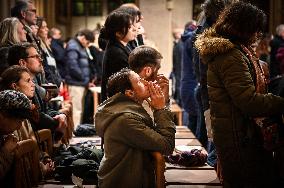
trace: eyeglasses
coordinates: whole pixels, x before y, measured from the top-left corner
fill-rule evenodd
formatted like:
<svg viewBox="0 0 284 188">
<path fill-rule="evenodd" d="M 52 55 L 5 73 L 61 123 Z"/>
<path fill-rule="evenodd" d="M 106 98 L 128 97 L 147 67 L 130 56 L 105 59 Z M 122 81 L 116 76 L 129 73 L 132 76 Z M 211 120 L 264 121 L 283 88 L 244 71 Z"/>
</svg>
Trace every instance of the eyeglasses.
<svg viewBox="0 0 284 188">
<path fill-rule="evenodd" d="M 34 55 L 33 55 L 26 57 L 26 59 L 29 58 L 36 58 L 40 60 L 42 60 L 41 56 L 38 54 Z"/>
</svg>

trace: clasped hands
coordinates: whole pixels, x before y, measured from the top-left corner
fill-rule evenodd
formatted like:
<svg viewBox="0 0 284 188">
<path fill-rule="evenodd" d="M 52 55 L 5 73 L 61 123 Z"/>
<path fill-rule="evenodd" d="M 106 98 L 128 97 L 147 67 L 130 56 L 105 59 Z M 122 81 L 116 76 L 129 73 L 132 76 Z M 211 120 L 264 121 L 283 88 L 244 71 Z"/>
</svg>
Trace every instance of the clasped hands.
<svg viewBox="0 0 284 188">
<path fill-rule="evenodd" d="M 169 97 L 169 82 L 167 78 L 163 75 L 159 74 L 161 75 L 158 75 L 155 81 L 153 83 L 152 81 L 148 82 L 148 86 L 150 95 L 150 98 L 146 99 L 146 100 L 153 109 L 156 110 L 164 109 L 166 106 L 166 102 L 168 101 Z"/>
</svg>

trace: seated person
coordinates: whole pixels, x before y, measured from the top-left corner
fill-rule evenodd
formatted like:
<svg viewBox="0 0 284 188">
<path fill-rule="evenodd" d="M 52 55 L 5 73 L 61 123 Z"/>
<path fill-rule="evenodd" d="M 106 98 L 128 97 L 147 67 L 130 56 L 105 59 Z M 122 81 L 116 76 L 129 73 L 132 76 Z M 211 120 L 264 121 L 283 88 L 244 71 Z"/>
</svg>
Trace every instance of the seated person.
<svg viewBox="0 0 284 188">
<path fill-rule="evenodd" d="M 141 79 L 138 74 L 129 69 L 125 68 L 110 77 L 108 84 L 108 92 L 109 98 L 98 107 L 98 111 L 95 116 L 96 133 L 104 139 L 104 144 L 105 152 L 98 171 L 99 188 L 114 187 L 155 187 L 154 162 L 151 157 L 151 152 L 156 151 L 161 153 L 167 155 L 172 153 L 175 145 L 175 127 L 173 115 L 166 107 L 165 97 L 161 89 L 157 84 Z M 142 106 L 143 100 L 147 100 L 154 111 L 154 123 L 149 115 Z"/>
<path fill-rule="evenodd" d="M 41 96 L 41 87 L 37 84 L 35 84 L 34 93 L 31 99 L 38 109 L 40 113 L 38 120 L 33 119 L 31 122 L 34 130 L 46 129 L 50 129 L 54 133 L 54 140 L 58 142 L 61 138 L 67 126 L 66 121 L 66 115 L 50 108 L 48 106 Z M 34 45 L 29 43 L 24 43 L 20 45 L 16 45 L 12 46 L 9 50 L 8 58 L 8 62 L 10 66 L 14 65 L 18 65 L 22 67 L 26 67 L 29 71 L 30 76 L 32 81 L 36 83 L 36 76 L 41 73 L 43 69 L 42 66 L 42 60 L 37 51 Z M 10 87 L 11 85 L 5 84 Z M 12 86 L 16 86 L 15 84 Z"/>
<path fill-rule="evenodd" d="M 0 85 L 1 85 L 0 90 L 9 89 L 18 91 L 24 94 L 24 95 L 30 99 L 34 97 L 35 89 L 35 84 L 34 84 L 30 75 L 30 71 L 25 67 L 22 67 L 17 65 L 13 65 L 4 71 L 1 76 Z M 35 136 L 34 132 L 31 126 L 30 120 L 31 120 L 36 121 L 33 119 L 38 119 L 39 115 L 38 111 L 34 109 L 34 104 L 33 107 L 33 113 L 31 113 L 30 119 L 29 121 L 28 119 L 23 120 L 22 125 L 19 129 L 14 131 L 14 135 L 15 135 L 18 141 L 20 141 L 25 140 L 30 138 L 34 140 L 37 140 Z M 40 153 L 40 158 L 47 159 L 39 164 L 41 165 L 42 172 L 44 176 L 49 174 L 53 171 L 54 167 L 53 162 L 45 156 L 48 156 L 43 152 Z"/>
<path fill-rule="evenodd" d="M 10 90 L 5 90 L 0 92 L 0 148 L 1 152 L 0 153 L 0 179 L 1 181 L 5 178 L 6 174 L 10 169 L 12 164 L 15 150 L 17 146 L 17 139 L 13 136 L 13 132 L 21 127 L 24 120 L 30 116 L 30 112 L 32 105 L 29 99 L 22 93 L 16 91 Z"/>
</svg>

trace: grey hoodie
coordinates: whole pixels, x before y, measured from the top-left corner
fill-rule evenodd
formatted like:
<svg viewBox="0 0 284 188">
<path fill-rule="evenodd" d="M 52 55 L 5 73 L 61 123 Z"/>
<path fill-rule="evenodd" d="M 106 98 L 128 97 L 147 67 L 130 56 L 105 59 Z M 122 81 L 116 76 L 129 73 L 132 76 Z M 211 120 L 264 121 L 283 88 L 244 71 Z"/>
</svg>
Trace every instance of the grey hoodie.
<svg viewBox="0 0 284 188">
<path fill-rule="evenodd" d="M 101 162 L 98 174 L 100 188 L 111 187 L 154 187 L 154 172 L 153 161 L 150 154 L 153 151 L 157 151 L 167 155 L 172 153 L 175 145 L 174 139 L 175 131 L 175 126 L 173 116 L 171 112 L 167 110 L 160 110 L 154 111 L 154 117 L 155 127 L 151 118 L 141 105 L 124 95 L 119 93 L 110 98 L 100 105 L 95 116 L 95 122 L 97 134 L 102 137 L 104 137 L 104 145 L 105 151 L 104 156 Z"/>
</svg>

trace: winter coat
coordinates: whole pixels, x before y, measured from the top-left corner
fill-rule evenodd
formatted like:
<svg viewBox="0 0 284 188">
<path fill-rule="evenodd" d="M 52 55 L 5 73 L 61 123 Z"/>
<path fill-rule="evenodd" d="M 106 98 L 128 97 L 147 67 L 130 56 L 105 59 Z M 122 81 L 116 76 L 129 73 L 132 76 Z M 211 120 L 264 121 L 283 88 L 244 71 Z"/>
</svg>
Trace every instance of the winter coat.
<svg viewBox="0 0 284 188">
<path fill-rule="evenodd" d="M 123 68 L 129 67 L 128 60 L 129 55 L 130 51 L 118 41 L 116 40 L 114 41 L 109 41 L 105 50 L 105 53 L 103 59 L 103 66 L 102 81 L 101 88 L 102 86 L 101 97 L 101 101 L 103 101 L 108 98 L 107 97 L 107 88 L 106 88 L 109 77 L 113 74 L 119 71 Z"/>
<path fill-rule="evenodd" d="M 65 80 L 69 85 L 80 86 L 87 86 L 89 82 L 90 78 L 90 70 L 89 65 L 88 56 L 85 49 L 80 43 L 77 39 L 71 39 L 68 43 L 66 49 L 66 65 L 65 67 L 66 71 Z"/>
<path fill-rule="evenodd" d="M 197 84 L 196 77 L 194 73 L 192 59 L 192 40 L 193 30 L 185 30 L 184 34 L 182 35 L 181 40 L 183 44 L 183 48 L 181 66 L 181 78 L 180 93 L 182 101 L 182 106 L 189 115 L 193 115 L 196 116 L 197 114 L 197 105 L 194 96 L 194 91 Z"/>
<path fill-rule="evenodd" d="M 51 40 L 51 44 L 50 46 L 53 54 L 56 61 L 56 64 L 61 77 L 64 78 L 65 78 L 65 57 L 65 50 L 63 45 L 63 41 L 62 41 L 58 39 L 53 39 Z"/>
<path fill-rule="evenodd" d="M 180 94 L 181 72 L 183 70 L 181 70 L 183 47 L 183 43 L 180 39 L 178 42 L 174 42 L 173 51 L 173 65 L 172 69 L 171 78 L 173 81 L 172 94 L 174 99 L 177 103 L 177 104 L 181 106 L 181 98 Z"/>
<path fill-rule="evenodd" d="M 217 34 L 214 29 L 209 29 L 197 38 L 195 44 L 201 55 L 202 62 L 208 64 L 208 68 L 207 77 L 213 135 L 214 142 L 221 165 L 224 181 L 224 185 L 238 187 L 268 187 L 272 185 L 273 173 L 273 168 L 272 153 L 265 150 L 263 146 L 261 133 L 259 128 L 252 120 L 253 117 L 262 117 L 274 114 L 279 114 L 284 112 L 284 98 L 279 97 L 271 94 L 262 94 L 256 93 L 253 76 L 250 72 L 249 67 L 252 63 L 240 49 L 228 39 L 223 38 Z"/>
<path fill-rule="evenodd" d="M 200 56 L 195 46 L 194 47 L 194 43 L 196 40 L 197 36 L 203 32 L 206 29 L 210 27 L 211 27 L 212 23 L 208 19 L 204 19 L 203 21 L 194 32 L 192 35 L 192 39 L 191 39 L 193 44 L 192 53 L 192 61 L 194 72 L 195 73 L 197 82 L 200 84 L 200 90 L 201 98 L 202 110 L 205 111 L 209 109 L 209 101 L 207 83 L 207 64 L 202 63 L 200 57 Z"/>
<path fill-rule="evenodd" d="M 5 177 L 11 168 L 13 162 L 14 156 L 14 152 L 7 152 L 7 150 L 3 148 L 4 141 L 3 136 L 5 135 L 0 135 L 0 179 L 1 185 L 3 185 L 2 182 L 4 182 L 5 178 Z"/>
<path fill-rule="evenodd" d="M 95 123 L 97 134 L 104 139 L 104 144 L 105 152 L 98 171 L 99 187 L 102 188 L 110 188 L 114 187 L 119 188 L 124 188 L 155 187 L 154 182 L 154 165 L 150 153 L 153 151 L 157 151 L 167 155 L 172 153 L 175 145 L 175 128 L 173 116 L 171 112 L 167 110 L 160 110 L 154 111 L 154 120 L 157 126 L 154 126 L 151 118 L 141 105 L 124 95 L 125 94 L 118 93 L 104 102 L 98 107 L 98 111 L 95 116 Z"/>
</svg>

